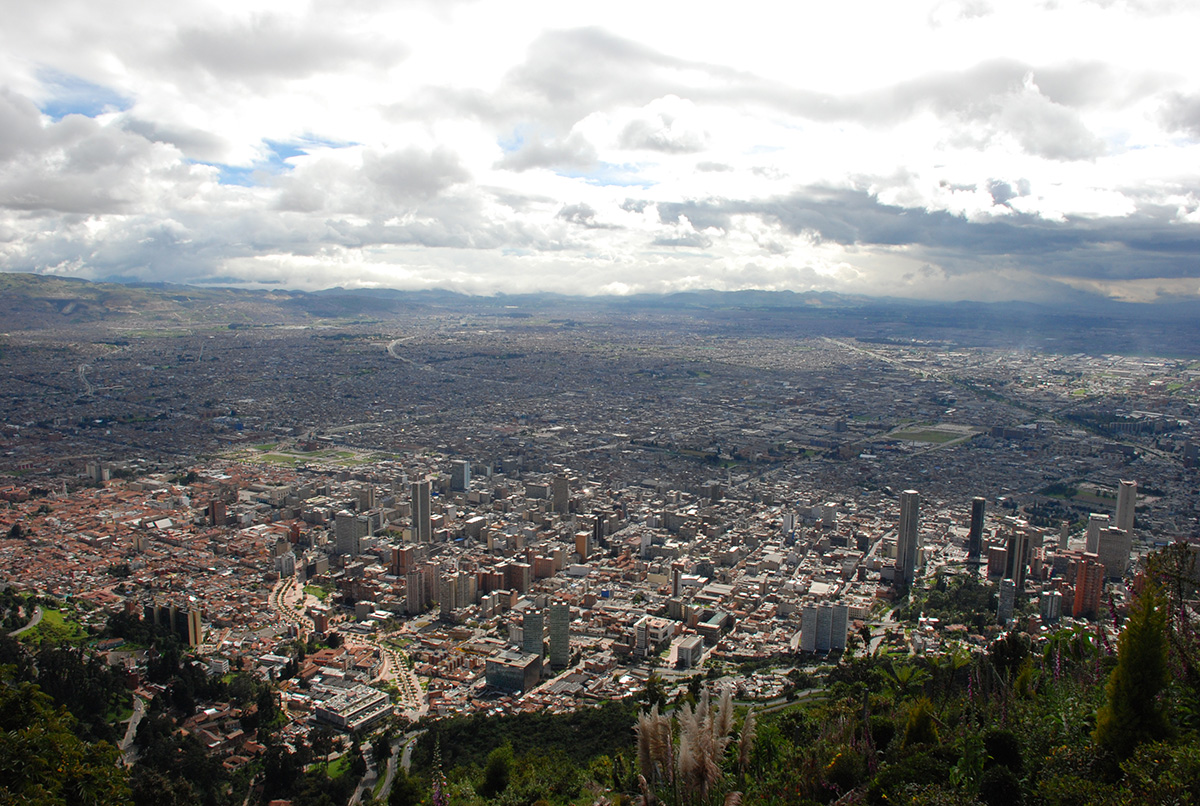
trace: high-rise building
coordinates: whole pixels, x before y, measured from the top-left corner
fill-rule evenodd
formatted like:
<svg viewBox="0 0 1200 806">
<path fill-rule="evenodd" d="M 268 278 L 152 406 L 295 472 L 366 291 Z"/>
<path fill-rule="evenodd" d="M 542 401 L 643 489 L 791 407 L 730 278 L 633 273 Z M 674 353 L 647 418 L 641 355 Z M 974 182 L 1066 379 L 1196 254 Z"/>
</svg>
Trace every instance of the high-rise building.
<svg viewBox="0 0 1200 806">
<path fill-rule="evenodd" d="M 817 608 L 812 605 L 805 605 L 802 611 L 801 626 L 800 650 L 804 652 L 815 652 L 817 647 Z"/>
<path fill-rule="evenodd" d="M 463 460 L 455 460 L 451 462 L 451 490 L 455 491 L 464 492 L 469 491 L 471 481 L 470 462 Z"/>
<path fill-rule="evenodd" d="M 409 615 L 421 614 L 425 609 L 425 587 L 421 572 L 415 569 L 406 574 L 406 609 Z"/>
<path fill-rule="evenodd" d="M 335 515 L 335 548 L 337 554 L 355 557 L 360 553 L 361 545 L 361 538 L 366 536 L 368 531 L 368 520 L 347 510 L 342 510 Z"/>
<path fill-rule="evenodd" d="M 980 563 L 986 501 L 983 497 L 974 497 L 971 503 L 971 513 L 968 542 L 967 563 L 973 567 L 977 567 Z"/>
<path fill-rule="evenodd" d="M 1094 557 L 1085 557 L 1075 561 L 1074 577 L 1075 581 L 1075 592 L 1072 610 L 1073 618 L 1097 617 L 1099 611 L 1105 576 L 1104 566 Z"/>
<path fill-rule="evenodd" d="M 544 622 L 542 611 L 535 608 L 527 608 L 524 613 L 523 620 L 523 630 L 522 651 L 527 654 L 536 655 L 540 660 L 543 656 Z"/>
<path fill-rule="evenodd" d="M 552 503 L 555 513 L 564 514 L 568 512 L 569 508 L 569 498 L 570 494 L 569 483 L 567 476 L 563 474 L 559 474 L 553 479 L 552 486 Z"/>
<path fill-rule="evenodd" d="M 1119 528 L 1110 527 L 1100 531 L 1098 544 L 1098 559 L 1105 569 L 1105 573 L 1108 578 L 1119 578 L 1125 575 L 1129 566 L 1130 553 L 1132 549 L 1132 534 Z"/>
<path fill-rule="evenodd" d="M 1026 525 L 1022 522 L 1009 524 L 1010 530 L 1007 543 L 1007 549 L 1006 566 L 1004 578 L 1013 581 L 1016 593 L 1023 590 L 1026 576 L 1027 560 L 1030 548 L 1029 535 Z"/>
<path fill-rule="evenodd" d="M 999 586 L 998 609 L 997 615 L 998 621 L 1002 624 L 1007 624 L 1012 618 L 1014 612 L 1016 587 L 1014 581 L 1010 579 L 1002 579 Z"/>
<path fill-rule="evenodd" d="M 1134 527 L 1135 513 L 1137 498 L 1137 481 L 1121 480 L 1119 484 L 1116 511 L 1116 521 L 1115 526 L 1132 536 Z"/>
<path fill-rule="evenodd" d="M 426 479 L 412 483 L 411 488 L 412 538 L 413 542 L 431 542 L 432 538 L 431 482 Z"/>
<path fill-rule="evenodd" d="M 551 666 L 555 668 L 564 668 L 569 665 L 570 655 L 569 630 L 570 626 L 570 606 L 565 603 L 556 603 L 549 605 L 549 626 L 550 660 Z"/>
<path fill-rule="evenodd" d="M 186 611 L 186 625 L 185 630 L 187 643 L 189 647 L 195 647 L 202 643 L 203 637 L 203 630 L 201 618 L 201 611 L 197 608 L 191 608 Z"/>
<path fill-rule="evenodd" d="M 441 618 L 448 618 L 456 608 L 458 598 L 457 593 L 458 579 L 456 575 L 442 576 L 439 582 L 439 609 Z"/>
<path fill-rule="evenodd" d="M 831 605 L 832 613 L 830 632 L 830 650 L 845 650 L 849 626 L 849 607 L 845 605 L 835 605 Z"/>
<path fill-rule="evenodd" d="M 1058 591 L 1055 590 L 1051 591 L 1044 591 L 1040 596 L 1041 614 L 1042 618 L 1047 621 L 1052 622 L 1056 621 L 1061 618 L 1062 610 L 1062 594 Z"/>
<path fill-rule="evenodd" d="M 1085 553 L 1098 554 L 1099 550 L 1099 538 L 1101 530 L 1110 527 L 1110 519 L 1108 515 L 1096 513 L 1090 513 L 1086 532 Z"/>
<path fill-rule="evenodd" d="M 828 605 L 821 605 L 817 608 L 816 615 L 816 648 L 818 652 L 825 652 L 829 651 L 831 647 L 832 614 L 832 608 Z"/>
<path fill-rule="evenodd" d="M 906 490 L 900 494 L 900 515 L 897 540 L 896 582 L 905 589 L 911 586 L 915 578 L 918 551 L 919 521 L 919 493 L 914 490 Z"/>
</svg>

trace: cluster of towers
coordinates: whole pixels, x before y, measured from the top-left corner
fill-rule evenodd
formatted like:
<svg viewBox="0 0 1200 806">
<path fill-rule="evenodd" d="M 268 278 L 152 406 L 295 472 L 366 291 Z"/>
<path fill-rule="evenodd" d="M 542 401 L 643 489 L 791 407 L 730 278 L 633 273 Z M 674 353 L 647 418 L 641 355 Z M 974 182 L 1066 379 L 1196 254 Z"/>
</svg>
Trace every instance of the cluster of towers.
<svg viewBox="0 0 1200 806">
<path fill-rule="evenodd" d="M 1076 617 L 1096 614 L 1105 579 L 1122 577 L 1129 569 L 1137 495 L 1137 482 L 1121 480 L 1118 490 L 1115 516 L 1094 513 L 1090 515 L 1086 530 L 1083 551 L 1070 551 L 1068 545 L 1069 531 L 1065 522 L 1059 535 L 1058 554 L 1069 596 L 1064 607 L 1062 590 L 1043 592 L 1043 614 L 1056 618 L 1065 608 Z M 1004 622 L 1012 616 L 1016 596 L 1025 589 L 1026 575 L 1032 563 L 1036 570 L 1036 548 L 1040 545 L 1041 531 L 1014 517 L 1005 517 L 1003 521 L 1004 542 L 1001 546 L 988 549 L 989 574 L 1000 577 L 998 617 Z M 914 583 L 920 546 L 919 519 L 919 494 L 914 489 L 901 492 L 895 573 L 896 584 L 904 590 Z M 971 502 L 967 549 L 967 567 L 977 572 L 983 561 L 986 500 L 976 496 Z"/>
</svg>

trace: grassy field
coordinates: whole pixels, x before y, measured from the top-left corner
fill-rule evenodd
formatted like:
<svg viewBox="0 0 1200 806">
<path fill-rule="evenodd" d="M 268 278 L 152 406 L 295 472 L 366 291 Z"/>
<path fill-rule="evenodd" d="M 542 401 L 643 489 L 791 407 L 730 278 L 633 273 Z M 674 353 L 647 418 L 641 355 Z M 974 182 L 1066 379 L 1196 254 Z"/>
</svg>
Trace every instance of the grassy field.
<svg viewBox="0 0 1200 806">
<path fill-rule="evenodd" d="M 895 432 L 890 435 L 891 438 L 909 441 L 933 443 L 940 444 L 963 438 L 970 435 L 960 433 L 935 430 L 925 429 Z"/>
<path fill-rule="evenodd" d="M 45 609 L 41 620 L 37 626 L 19 636 L 22 641 L 36 645 L 46 641 L 54 643 L 65 643 L 76 644 L 82 642 L 86 638 L 86 634 L 78 622 L 67 619 L 61 611 L 53 609 Z"/>
</svg>

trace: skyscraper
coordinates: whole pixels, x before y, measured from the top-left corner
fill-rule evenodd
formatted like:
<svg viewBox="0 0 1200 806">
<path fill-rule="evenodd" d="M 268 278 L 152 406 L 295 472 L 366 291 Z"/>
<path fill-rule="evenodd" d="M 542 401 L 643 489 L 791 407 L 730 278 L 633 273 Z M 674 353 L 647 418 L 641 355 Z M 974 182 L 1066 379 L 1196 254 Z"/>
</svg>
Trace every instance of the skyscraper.
<svg viewBox="0 0 1200 806">
<path fill-rule="evenodd" d="M 451 490 L 456 491 L 465 492 L 470 490 L 471 475 L 470 474 L 470 463 L 464 460 L 456 460 L 451 462 Z"/>
<path fill-rule="evenodd" d="M 1007 624 L 1011 619 L 1014 612 L 1016 587 L 1012 580 L 1005 579 L 1000 582 L 999 589 L 997 619 L 1002 624 Z"/>
<path fill-rule="evenodd" d="M 1137 495 L 1137 481 L 1121 480 L 1118 492 L 1115 526 L 1131 536 L 1133 532 Z"/>
<path fill-rule="evenodd" d="M 903 588 L 909 588 L 915 579 L 918 545 L 919 492 L 913 490 L 905 490 L 900 497 L 900 516 L 897 540 L 896 581 Z"/>
<path fill-rule="evenodd" d="M 552 486 L 552 504 L 555 512 L 559 514 L 563 514 L 567 512 L 569 508 L 569 499 L 570 493 L 568 476 L 560 474 L 553 479 Z"/>
<path fill-rule="evenodd" d="M 1130 554 L 1132 547 L 1132 537 L 1129 532 L 1114 527 L 1110 527 L 1100 531 L 1097 551 L 1099 562 L 1104 566 L 1106 576 L 1110 578 L 1120 578 L 1128 571 Z"/>
<path fill-rule="evenodd" d="M 1007 543 L 1007 554 L 1004 578 L 1013 581 L 1016 593 L 1023 591 L 1026 576 L 1027 558 L 1030 546 L 1027 528 L 1025 522 L 1010 523 L 1010 531 Z"/>
<path fill-rule="evenodd" d="M 426 479 L 412 483 L 411 488 L 412 532 L 412 538 L 414 542 L 431 542 L 432 538 L 431 509 L 431 482 Z"/>
<path fill-rule="evenodd" d="M 1073 601 L 1072 614 L 1074 618 L 1096 617 L 1098 614 L 1103 590 L 1105 569 L 1103 565 L 1091 557 L 1085 557 L 1075 562 L 1074 576 L 1075 580 L 1075 593 Z"/>
<path fill-rule="evenodd" d="M 550 633 L 549 637 L 550 647 L 550 663 L 553 668 L 564 668 L 569 665 L 570 653 L 569 635 L 570 615 L 570 606 L 565 603 L 554 603 L 549 606 Z"/>
<path fill-rule="evenodd" d="M 979 565 L 982 547 L 982 539 L 986 502 L 983 497 L 974 497 L 971 503 L 971 515 L 969 531 L 967 563 L 975 568 Z"/>
<path fill-rule="evenodd" d="M 522 651 L 527 654 L 532 654 L 537 656 L 540 661 L 543 654 L 544 621 L 542 611 L 534 608 L 525 609 L 523 620 L 523 630 Z"/>
<path fill-rule="evenodd" d="M 1108 515 L 1096 513 L 1090 513 L 1086 533 L 1085 552 L 1092 554 L 1098 554 L 1099 550 L 1099 540 L 1100 532 L 1110 526 L 1110 519 Z"/>
</svg>

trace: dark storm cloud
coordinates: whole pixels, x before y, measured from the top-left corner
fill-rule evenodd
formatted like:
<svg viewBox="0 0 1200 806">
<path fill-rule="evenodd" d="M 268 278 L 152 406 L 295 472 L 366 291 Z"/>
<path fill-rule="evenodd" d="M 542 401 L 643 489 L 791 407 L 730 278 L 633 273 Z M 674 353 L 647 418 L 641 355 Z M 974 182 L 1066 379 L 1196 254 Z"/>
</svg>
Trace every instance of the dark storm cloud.
<svg viewBox="0 0 1200 806">
<path fill-rule="evenodd" d="M 1059 223 L 1020 213 L 976 223 L 946 212 L 904 208 L 885 204 L 864 191 L 809 186 L 785 197 L 759 201 L 710 200 L 658 205 L 661 223 L 675 224 L 686 218 L 698 230 L 729 229 L 733 215 L 754 215 L 781 224 L 787 231 L 850 247 L 916 247 L 928 251 L 943 267 L 964 266 L 963 270 L 978 270 L 980 260 L 1002 258 L 1022 268 L 1064 276 L 1099 279 L 1194 277 L 1198 268 L 1195 255 L 1200 253 L 1200 225 L 1174 221 L 1175 208 L 1146 206 L 1134 216 L 1091 219 L 1075 217 Z"/>
</svg>

